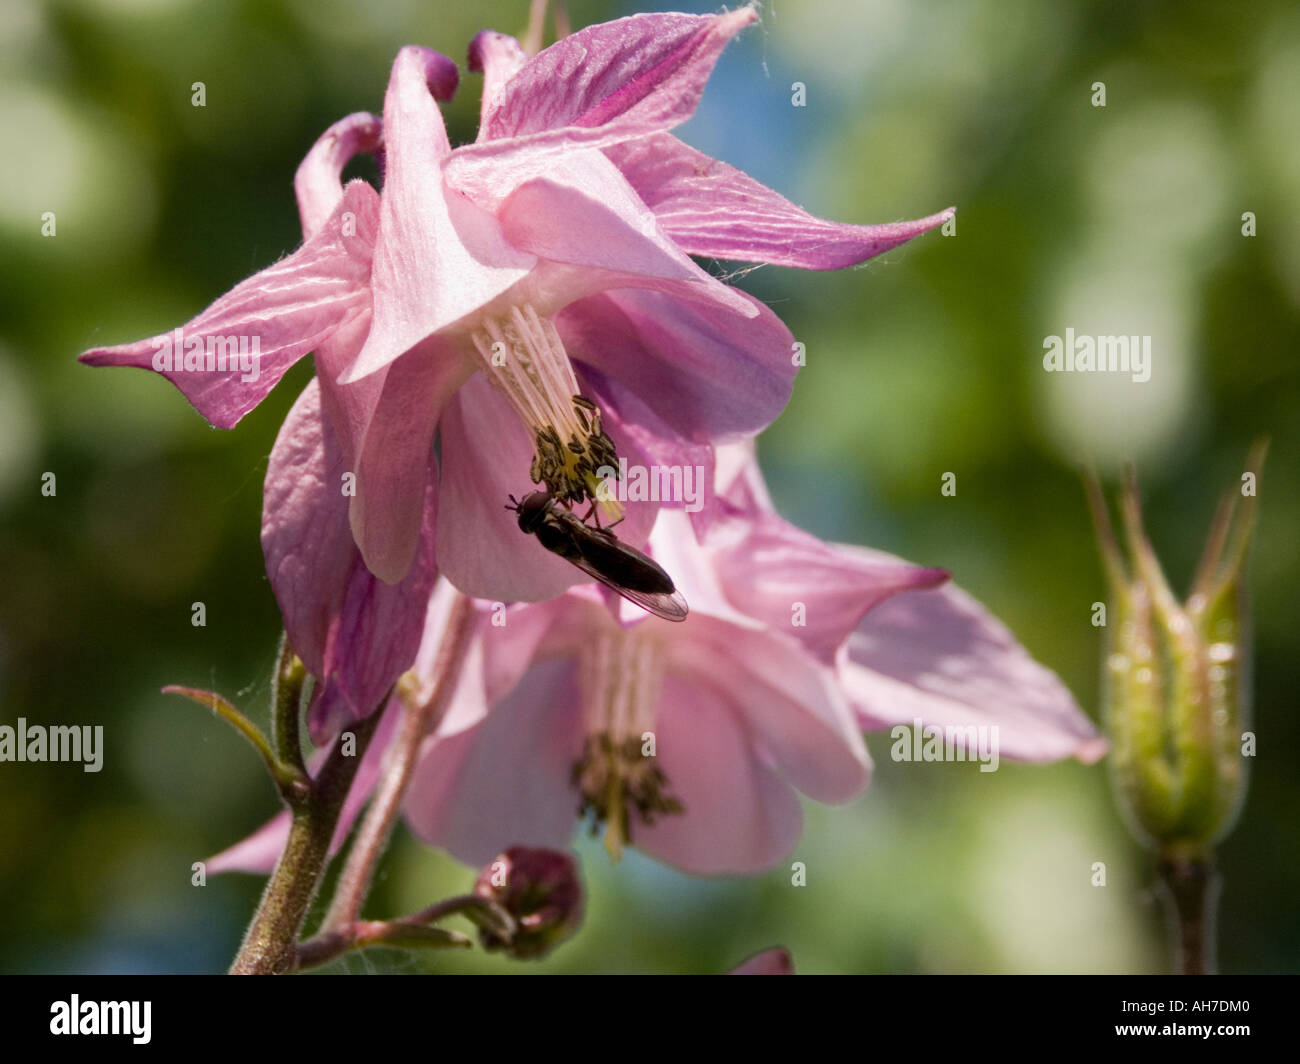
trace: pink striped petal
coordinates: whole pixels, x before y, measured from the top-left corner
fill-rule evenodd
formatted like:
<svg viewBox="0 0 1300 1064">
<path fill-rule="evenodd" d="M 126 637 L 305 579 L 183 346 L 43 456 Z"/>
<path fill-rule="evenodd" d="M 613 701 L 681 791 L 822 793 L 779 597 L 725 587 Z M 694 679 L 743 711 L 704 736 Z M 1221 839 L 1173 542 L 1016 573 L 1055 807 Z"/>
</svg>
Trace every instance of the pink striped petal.
<svg viewBox="0 0 1300 1064">
<path fill-rule="evenodd" d="M 869 611 L 896 594 L 937 587 L 949 579 L 947 570 L 912 565 L 890 557 L 864 558 L 857 552 L 838 549 L 801 530 L 773 514 L 753 513 L 743 516 L 717 517 L 710 527 L 709 542 L 725 541 L 725 548 L 716 550 L 714 562 L 727 597 L 741 612 L 797 639 L 826 664 L 832 663 L 839 648 Z M 762 580 L 754 579 L 755 572 L 762 572 Z"/>
<path fill-rule="evenodd" d="M 366 568 L 349 529 L 344 457 L 333 430 L 322 413 L 319 386 L 313 381 L 303 392 L 285 420 L 267 466 L 262 537 L 268 575 L 280 607 L 290 645 L 325 689 L 332 685 L 344 702 L 347 720 L 359 720 L 372 713 L 386 690 L 413 661 L 423 629 L 425 602 L 435 578 L 433 537 L 436 515 L 436 491 L 424 492 L 419 558 L 399 585 L 384 585 Z"/>
<path fill-rule="evenodd" d="M 621 122 L 641 129 L 666 128 L 686 120 L 693 113 L 718 57 L 731 38 L 758 18 L 752 7 L 720 15 L 642 14 L 587 27 L 565 37 L 529 60 L 505 85 L 483 122 L 492 140 L 567 127 L 592 128 Z"/>
<path fill-rule="evenodd" d="M 1054 673 L 1033 660 L 1007 628 L 960 588 L 950 585 L 933 590 L 897 596 L 870 612 L 850 639 L 840 675 L 865 729 L 879 729 L 920 719 L 924 724 L 941 726 L 992 725 L 998 729 L 1000 755 L 1016 760 L 1051 761 L 1072 756 L 1085 763 L 1093 763 L 1106 752 L 1107 744 Z M 889 555 L 860 548 L 845 548 L 866 561 L 893 560 Z"/>
<path fill-rule="evenodd" d="M 429 69 L 439 69 L 446 59 L 423 48 L 405 47 L 397 54 L 385 100 L 384 121 L 386 171 L 372 277 L 374 318 L 366 344 L 339 383 L 351 383 L 388 365 L 430 335 L 481 308 L 527 274 L 537 260 L 508 246 L 495 219 L 463 196 L 446 194 L 440 168 L 450 149 L 441 114 L 428 88 Z"/>
<path fill-rule="evenodd" d="M 771 423 L 788 402 L 796 369 L 792 357 L 794 340 L 788 329 L 764 303 L 745 295 L 758 314 L 746 319 L 648 289 L 603 292 L 574 302 L 556 314 L 556 325 L 570 354 L 593 366 L 632 391 L 666 423 L 694 442 L 718 442 L 755 434 Z"/>
<path fill-rule="evenodd" d="M 662 133 L 609 146 L 605 151 L 654 214 L 667 235 L 689 254 L 712 258 L 757 262 L 819 270 L 838 269 L 857 264 L 891 249 L 943 223 L 955 214 L 955 207 L 915 221 L 870 225 L 841 224 L 817 218 L 742 172 L 691 148 L 670 134 Z"/>
<path fill-rule="evenodd" d="M 88 350 L 79 359 L 94 366 L 129 366 L 155 370 L 172 382 L 213 426 L 229 429 L 264 398 L 295 361 L 370 308 L 369 282 L 379 197 L 368 184 L 354 180 L 327 221 L 295 254 L 245 280 L 180 329 L 132 344 Z M 222 358 L 233 344 L 258 353 L 249 371 Z"/>
</svg>

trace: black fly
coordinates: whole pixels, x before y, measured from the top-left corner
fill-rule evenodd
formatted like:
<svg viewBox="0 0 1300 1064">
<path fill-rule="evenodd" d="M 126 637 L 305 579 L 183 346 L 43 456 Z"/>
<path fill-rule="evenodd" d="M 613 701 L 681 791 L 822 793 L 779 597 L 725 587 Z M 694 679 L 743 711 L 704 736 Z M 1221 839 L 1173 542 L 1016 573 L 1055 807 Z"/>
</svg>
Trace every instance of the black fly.
<svg viewBox="0 0 1300 1064">
<path fill-rule="evenodd" d="M 566 508 L 556 504 L 549 491 L 534 491 L 520 500 L 510 497 L 521 531 L 535 535 L 546 549 L 570 562 L 587 574 L 658 617 L 675 622 L 685 621 L 688 613 L 687 604 L 670 577 L 656 562 L 643 553 L 619 541 L 612 531 L 590 526 Z"/>
</svg>

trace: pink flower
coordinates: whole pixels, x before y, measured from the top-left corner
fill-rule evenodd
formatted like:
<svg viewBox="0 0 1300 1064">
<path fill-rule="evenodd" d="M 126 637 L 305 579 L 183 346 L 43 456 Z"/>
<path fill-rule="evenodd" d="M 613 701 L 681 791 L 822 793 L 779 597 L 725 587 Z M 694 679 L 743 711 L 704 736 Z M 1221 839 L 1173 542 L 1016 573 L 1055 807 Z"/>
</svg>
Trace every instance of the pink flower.
<svg viewBox="0 0 1300 1064">
<path fill-rule="evenodd" d="M 510 844 L 562 849 L 572 836 L 576 810 L 604 831 L 611 853 L 628 843 L 678 868 L 701 874 L 754 874 L 778 865 L 796 845 L 802 820 L 796 792 L 829 803 L 853 800 L 869 782 L 870 762 L 859 731 L 899 723 L 946 727 L 996 725 L 1001 756 L 1040 763 L 1069 756 L 1094 762 L 1107 747 L 1059 680 L 1024 651 L 1005 628 L 936 569 L 919 568 L 880 552 L 826 544 L 783 521 L 772 508 L 750 446 L 720 448 L 714 509 L 698 533 L 684 513 L 663 510 L 648 544 L 693 604 L 688 620 L 667 626 L 594 586 L 574 589 L 552 602 L 501 608 L 482 603 L 457 689 L 439 731 L 427 740 L 404 809 L 414 833 L 475 866 Z M 427 675 L 441 640 L 444 609 L 434 608 L 414 669 Z"/>
<path fill-rule="evenodd" d="M 786 404 L 792 380 L 792 336 L 763 304 L 700 270 L 690 254 L 826 269 L 862 261 L 944 221 L 949 211 L 917 222 L 871 227 L 821 222 L 742 174 L 685 147 L 667 131 L 690 116 L 721 48 L 756 15 L 748 8 L 718 16 L 644 15 L 586 28 L 529 60 L 510 37 L 482 33 L 471 48 L 471 66 L 484 72 L 482 121 L 477 142 L 452 150 L 436 103 L 456 89 L 455 65 L 425 48 L 403 48 L 394 64 L 381 123 L 366 114 L 343 119 L 311 151 L 296 181 L 306 240 L 297 252 L 233 289 L 176 333 L 83 354 L 89 364 L 151 367 L 171 379 L 212 424 L 229 428 L 261 400 L 297 357 L 316 350 L 319 390 L 299 418 L 319 406 L 329 418 L 344 472 L 356 474 L 347 505 L 350 531 L 368 570 L 393 585 L 429 556 L 454 584 L 475 596 L 505 600 L 544 600 L 583 578 L 568 563 L 522 544 L 502 500 L 531 480 L 572 501 L 594 494 L 596 468 L 618 455 L 643 465 L 708 465 L 713 441 L 755 434 Z M 380 146 L 386 170 L 382 196 L 360 181 L 341 188 L 338 175 L 351 154 Z M 619 536 L 636 545 L 649 533 L 657 504 L 630 503 Z M 271 539 L 315 520 L 306 513 L 267 516 Z M 317 505 L 311 494 L 268 484 L 268 494 L 298 508 Z M 331 508 L 328 538 L 337 557 L 343 553 Z M 231 350 L 248 354 L 256 342 L 255 362 L 230 361 Z M 600 416 L 573 401 L 580 394 L 595 404 Z M 435 430 L 440 435 L 441 470 L 433 459 Z"/>
</svg>

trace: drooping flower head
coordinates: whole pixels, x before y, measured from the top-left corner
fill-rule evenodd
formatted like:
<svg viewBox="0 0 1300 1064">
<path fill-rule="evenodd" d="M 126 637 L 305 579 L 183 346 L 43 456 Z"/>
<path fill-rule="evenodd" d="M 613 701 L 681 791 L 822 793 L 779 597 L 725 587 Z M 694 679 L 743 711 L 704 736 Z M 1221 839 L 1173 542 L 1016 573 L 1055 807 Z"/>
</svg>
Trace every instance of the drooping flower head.
<svg viewBox="0 0 1300 1064">
<path fill-rule="evenodd" d="M 629 844 L 684 870 L 704 874 L 753 874 L 776 866 L 796 844 L 802 821 L 798 793 L 825 802 L 848 802 L 867 786 L 871 765 L 860 732 L 919 717 L 929 726 L 996 725 L 1005 757 L 1030 761 L 1099 758 L 1106 746 L 1056 676 L 1028 656 L 1006 629 L 936 569 L 915 566 L 883 553 L 829 545 L 785 522 L 772 509 L 750 447 L 720 448 L 714 509 L 706 522 L 692 523 L 684 513 L 663 510 L 647 547 L 673 574 L 693 605 L 683 625 L 665 625 L 612 595 L 585 586 L 540 604 L 480 604 L 456 690 L 438 731 L 427 740 L 404 809 L 409 824 L 422 839 L 473 865 L 482 863 L 511 844 L 563 849 L 581 820 L 603 833 L 612 853 Z M 444 613 L 437 594 L 413 672 L 430 675 L 443 637 Z M 224 867 L 256 867 L 245 847 L 224 858 Z"/>
<path fill-rule="evenodd" d="M 403 48 L 394 63 L 382 120 L 355 114 L 330 130 L 310 155 L 297 184 L 306 238 L 300 251 L 238 286 L 178 332 L 82 355 L 89 364 L 152 367 L 171 379 L 213 424 L 228 428 L 260 401 L 293 361 L 314 348 L 322 399 L 355 485 L 348 504 L 350 528 L 367 567 L 388 584 L 402 580 L 419 550 L 428 489 L 438 491 L 435 558 L 449 579 L 471 595 L 508 601 L 544 599 L 581 578 L 561 560 L 524 550 L 500 502 L 531 480 L 570 502 L 594 495 L 596 469 L 616 455 L 641 464 L 707 463 L 712 441 L 752 435 L 771 421 L 787 401 L 794 371 L 791 334 L 764 305 L 698 268 L 691 254 L 824 269 L 860 262 L 942 222 L 949 214 L 884 226 L 840 225 L 816 219 L 746 176 L 683 145 L 667 131 L 691 116 L 719 52 L 756 14 L 748 8 L 718 16 L 643 15 L 583 29 L 530 59 L 512 38 L 485 32 L 471 45 L 471 67 L 484 72 L 482 116 L 477 142 L 452 150 L 437 105 L 456 89 L 455 65 L 425 48 Z M 382 196 L 360 181 L 340 189 L 337 176 L 352 154 L 381 146 L 385 162 Z M 252 381 L 217 357 L 232 336 L 257 340 L 258 372 Z M 649 533 L 657 503 L 630 502 L 620 536 L 635 545 Z M 432 469 L 435 429 L 441 434 L 442 469 Z"/>
</svg>

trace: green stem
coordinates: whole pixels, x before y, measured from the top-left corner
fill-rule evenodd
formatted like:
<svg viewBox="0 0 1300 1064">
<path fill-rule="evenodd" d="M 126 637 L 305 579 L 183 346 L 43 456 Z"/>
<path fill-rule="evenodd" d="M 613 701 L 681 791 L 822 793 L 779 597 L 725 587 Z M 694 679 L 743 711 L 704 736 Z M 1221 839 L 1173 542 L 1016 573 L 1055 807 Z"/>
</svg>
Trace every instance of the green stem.
<svg viewBox="0 0 1300 1064">
<path fill-rule="evenodd" d="M 1216 967 L 1216 911 L 1220 884 L 1210 856 L 1202 853 L 1184 854 L 1166 851 L 1157 858 L 1157 866 L 1166 913 L 1168 933 L 1175 972 L 1188 975 L 1214 974 Z"/>
<path fill-rule="evenodd" d="M 352 755 L 343 755 L 341 735 L 306 794 L 287 799 L 292 814 L 289 838 L 264 893 L 263 898 L 231 967 L 230 974 L 281 974 L 294 969 L 297 936 L 320 882 L 329 854 L 329 848 L 342 806 L 391 691 L 372 715 L 351 729 L 357 741 Z"/>
<path fill-rule="evenodd" d="M 279 761 L 292 765 L 305 774 L 300 733 L 300 701 L 307 674 L 305 666 L 288 645 L 287 634 L 282 637 L 280 651 L 275 672 L 272 703 L 272 732 Z"/>
<path fill-rule="evenodd" d="M 398 733 L 389 748 L 381 777 L 339 877 L 334 896 L 321 928 L 323 933 L 343 933 L 360 919 L 361 910 L 379 860 L 386 847 L 416 765 L 423 740 L 438 724 L 458 679 L 473 613 L 471 599 L 458 593 L 450 606 L 432 672 L 430 694 L 421 704 L 405 707 Z"/>
<path fill-rule="evenodd" d="M 409 916 L 387 921 L 359 921 L 323 932 L 298 945 L 295 966 L 300 969 L 320 966 L 349 951 L 379 945 L 407 948 L 469 948 L 472 944 L 469 938 L 459 933 L 431 926 L 453 915 L 464 915 L 477 925 L 484 927 L 509 942 L 519 930 L 514 918 L 494 900 L 471 894 L 450 898 Z"/>
<path fill-rule="evenodd" d="M 288 803 L 305 795 L 309 787 L 309 781 L 305 771 L 301 766 L 285 761 L 278 757 L 265 736 L 249 719 L 229 702 L 216 693 L 175 685 L 162 688 L 162 693 L 180 695 L 206 707 L 235 727 L 259 753 L 282 796 Z"/>
</svg>

